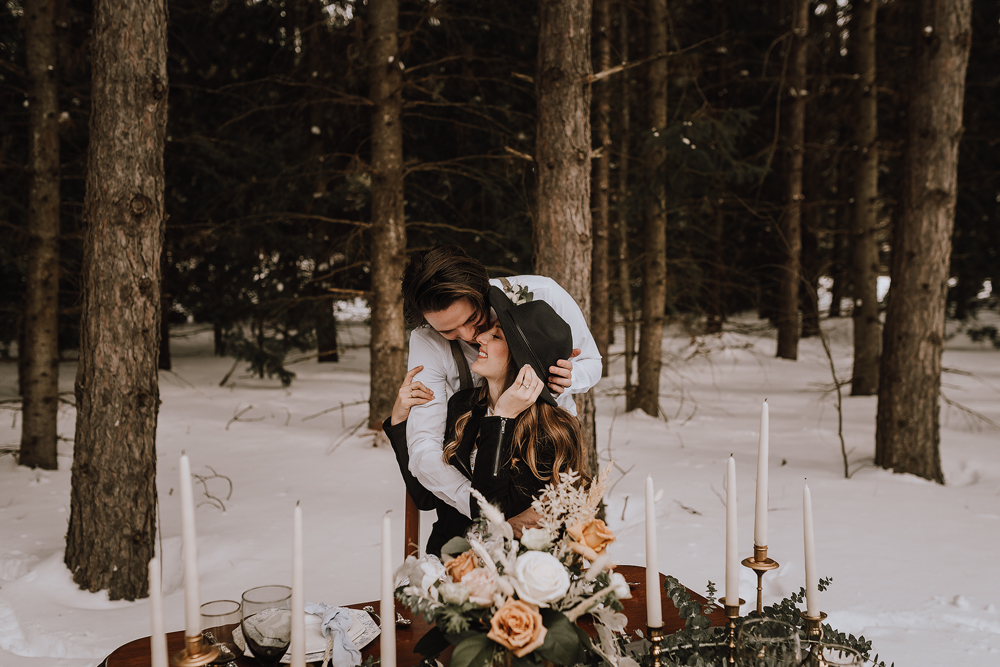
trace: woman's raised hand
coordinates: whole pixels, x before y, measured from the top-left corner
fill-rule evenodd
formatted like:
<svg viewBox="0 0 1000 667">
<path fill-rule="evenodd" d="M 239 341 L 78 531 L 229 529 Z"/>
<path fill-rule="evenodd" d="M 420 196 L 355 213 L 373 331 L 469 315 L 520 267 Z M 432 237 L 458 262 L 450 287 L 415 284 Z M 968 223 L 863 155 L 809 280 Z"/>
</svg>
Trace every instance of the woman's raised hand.
<svg viewBox="0 0 1000 667">
<path fill-rule="evenodd" d="M 514 418 L 535 403 L 539 396 L 543 387 L 543 382 L 539 379 L 530 365 L 523 366 L 513 384 L 500 396 L 494 409 L 495 415 L 507 418 Z"/>
<path fill-rule="evenodd" d="M 413 381 L 414 376 L 422 370 L 424 366 L 418 366 L 408 371 L 400 388 L 393 406 L 390 424 L 396 425 L 407 419 L 411 407 L 426 404 L 434 398 L 433 392 L 419 381 Z"/>
</svg>

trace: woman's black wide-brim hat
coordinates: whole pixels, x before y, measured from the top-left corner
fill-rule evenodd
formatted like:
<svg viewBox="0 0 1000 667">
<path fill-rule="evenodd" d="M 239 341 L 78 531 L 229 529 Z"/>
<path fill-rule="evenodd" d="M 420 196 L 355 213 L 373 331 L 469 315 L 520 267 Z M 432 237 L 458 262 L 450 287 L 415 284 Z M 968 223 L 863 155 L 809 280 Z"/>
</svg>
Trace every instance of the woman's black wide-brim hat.
<svg viewBox="0 0 1000 667">
<path fill-rule="evenodd" d="M 488 295 L 490 305 L 497 315 L 511 355 L 518 367 L 529 364 L 544 384 L 539 399 L 553 406 L 557 405 L 556 399 L 547 387 L 550 366 L 554 366 L 558 360 L 569 359 L 573 348 L 572 331 L 568 323 L 559 316 L 549 304 L 541 300 L 533 300 L 516 306 L 504 291 L 491 285 Z"/>
</svg>

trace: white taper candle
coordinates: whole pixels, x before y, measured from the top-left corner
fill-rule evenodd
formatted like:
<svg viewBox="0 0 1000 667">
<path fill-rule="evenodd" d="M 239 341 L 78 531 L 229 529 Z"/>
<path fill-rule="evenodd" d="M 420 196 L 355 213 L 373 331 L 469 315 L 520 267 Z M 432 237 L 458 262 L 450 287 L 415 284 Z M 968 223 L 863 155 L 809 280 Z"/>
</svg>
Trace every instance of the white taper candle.
<svg viewBox="0 0 1000 667">
<path fill-rule="evenodd" d="M 726 510 L 726 550 L 725 573 L 725 604 L 731 606 L 739 606 L 739 570 L 740 566 L 738 544 L 737 498 L 735 459 L 731 456 L 728 462 L 727 477 Z"/>
<path fill-rule="evenodd" d="M 150 560 L 148 567 L 150 611 L 151 629 L 151 667 L 168 667 L 168 656 L 166 638 L 164 630 L 164 621 L 162 601 L 161 570 L 159 559 L 155 557 Z"/>
<path fill-rule="evenodd" d="M 395 667 L 396 663 L 394 587 L 394 574 L 392 566 L 391 547 L 391 521 L 388 513 L 383 517 L 382 530 L 381 561 L 381 596 L 380 605 L 381 633 L 380 638 L 381 660 L 381 667 Z"/>
<path fill-rule="evenodd" d="M 769 450 L 769 409 L 766 400 L 762 404 L 761 410 L 757 468 L 754 540 L 756 546 L 767 546 L 768 513 L 768 472 Z"/>
<path fill-rule="evenodd" d="M 655 507 L 654 487 L 652 477 L 648 476 L 646 481 L 645 494 L 646 561 L 646 585 L 647 623 L 648 627 L 662 627 L 662 605 L 659 575 L 657 533 Z"/>
<path fill-rule="evenodd" d="M 291 618 L 290 657 L 291 667 L 305 667 L 305 622 L 304 599 L 303 554 L 303 540 L 302 511 L 298 502 L 294 509 L 293 522 L 292 571 Z"/>
<path fill-rule="evenodd" d="M 808 484 L 805 484 L 803 494 L 803 514 L 804 550 L 806 589 L 806 600 L 807 614 L 812 617 L 819 617 L 818 586 L 818 579 L 816 571 L 815 546 L 811 494 Z"/>
<path fill-rule="evenodd" d="M 180 459 L 180 486 L 184 566 L 185 616 L 185 633 L 187 637 L 199 637 L 201 633 L 200 602 L 200 594 L 197 564 L 197 548 L 193 497 L 189 458 L 183 453 Z"/>
</svg>

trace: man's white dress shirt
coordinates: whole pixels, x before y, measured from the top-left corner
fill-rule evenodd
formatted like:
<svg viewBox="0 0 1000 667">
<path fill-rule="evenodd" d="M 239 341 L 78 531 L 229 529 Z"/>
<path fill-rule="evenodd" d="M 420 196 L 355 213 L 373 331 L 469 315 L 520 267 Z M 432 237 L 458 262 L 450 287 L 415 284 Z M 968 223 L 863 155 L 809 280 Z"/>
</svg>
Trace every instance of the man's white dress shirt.
<svg viewBox="0 0 1000 667">
<path fill-rule="evenodd" d="M 448 398 L 460 389 L 459 371 L 448 341 L 426 323 L 412 332 L 410 338 L 408 368 L 425 367 L 414 377 L 434 392 L 434 399 L 425 405 L 412 407 L 408 418 L 406 429 L 410 471 L 425 488 L 467 516 L 471 516 L 471 482 L 461 473 L 442 459 L 443 443 L 446 427 Z M 536 300 L 544 300 L 570 325 L 573 336 L 573 347 L 581 349 L 581 354 L 573 359 L 572 384 L 566 391 L 556 396 L 558 405 L 575 415 L 576 409 L 572 394 L 586 392 L 600 380 L 602 370 L 601 357 L 581 310 L 573 298 L 550 277 L 523 275 L 506 279 L 511 283 L 526 286 Z M 478 351 L 461 340 L 460 345 L 470 366 L 476 360 Z M 490 284 L 503 289 L 500 279 L 492 279 Z M 473 381 L 478 385 L 483 379 L 473 372 Z"/>
</svg>

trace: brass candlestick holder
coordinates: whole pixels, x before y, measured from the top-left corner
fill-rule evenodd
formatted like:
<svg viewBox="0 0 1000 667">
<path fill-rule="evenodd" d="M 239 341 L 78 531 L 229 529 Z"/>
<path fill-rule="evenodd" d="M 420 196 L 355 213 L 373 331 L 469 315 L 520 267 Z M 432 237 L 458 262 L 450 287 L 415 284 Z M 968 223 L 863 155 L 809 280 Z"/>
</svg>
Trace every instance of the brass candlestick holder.
<svg viewBox="0 0 1000 667">
<path fill-rule="evenodd" d="M 663 641 L 666 635 L 663 625 L 657 627 L 647 626 L 647 639 L 650 643 L 650 653 L 652 660 L 652 667 L 662 667 Z"/>
<path fill-rule="evenodd" d="M 759 546 L 754 544 L 754 556 L 747 558 L 742 561 L 742 565 L 752 569 L 756 573 L 758 582 L 757 589 L 757 600 L 756 609 L 759 614 L 763 615 L 762 600 L 762 578 L 765 572 L 775 569 L 780 566 L 777 562 L 768 557 L 768 546 Z"/>
<path fill-rule="evenodd" d="M 808 615 L 808 611 L 802 611 L 800 615 L 806 623 L 806 640 L 811 644 L 809 657 L 806 663 L 812 667 L 826 667 L 826 662 L 822 656 L 822 644 L 823 632 L 822 623 L 827 617 L 826 613 L 820 611 L 820 615 L 815 617 Z"/>
<path fill-rule="evenodd" d="M 171 657 L 171 665 L 174 667 L 201 667 L 209 664 L 218 659 L 220 654 L 218 646 L 205 643 L 201 634 L 193 637 L 185 635 L 185 648 Z"/>
<path fill-rule="evenodd" d="M 730 605 L 724 602 L 724 608 L 727 619 L 727 644 L 729 651 L 729 655 L 727 664 L 731 667 L 736 666 L 736 650 L 737 646 L 736 639 L 736 621 L 740 616 L 740 607 L 746 602 L 740 597 L 738 605 Z"/>
</svg>

